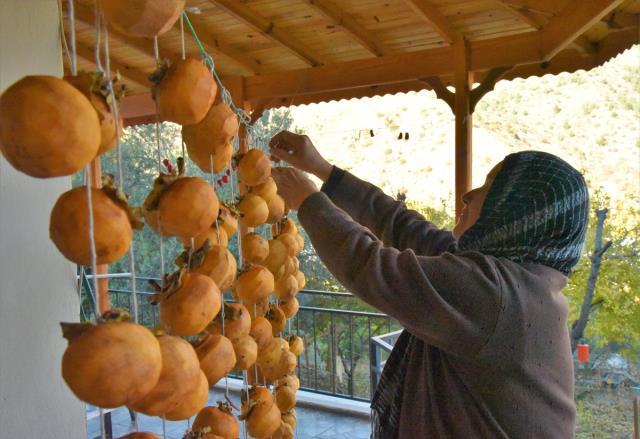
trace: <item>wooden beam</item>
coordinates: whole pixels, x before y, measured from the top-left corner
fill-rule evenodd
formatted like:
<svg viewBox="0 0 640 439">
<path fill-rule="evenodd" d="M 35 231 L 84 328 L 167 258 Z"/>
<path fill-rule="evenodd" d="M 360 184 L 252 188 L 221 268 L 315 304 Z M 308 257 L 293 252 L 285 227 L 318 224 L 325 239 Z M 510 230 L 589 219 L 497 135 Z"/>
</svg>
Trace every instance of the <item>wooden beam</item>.
<svg viewBox="0 0 640 439">
<path fill-rule="evenodd" d="M 386 50 L 380 42 L 369 32 L 365 29 L 352 17 L 341 10 L 337 6 L 330 2 L 325 0 L 304 0 L 327 19 L 335 26 L 340 28 L 348 34 L 370 52 L 377 57 L 382 56 Z"/>
<path fill-rule="evenodd" d="M 155 122 L 156 108 L 155 102 L 149 93 L 130 96 L 125 96 L 122 100 L 120 108 L 120 113 L 125 126 L 130 126 Z"/>
<path fill-rule="evenodd" d="M 378 58 L 345 62 L 312 68 L 295 70 L 246 78 L 246 93 L 247 99 L 256 100 L 263 98 L 290 96 L 297 96 L 310 93 L 319 93 L 385 84 L 405 82 L 429 76 L 438 76 L 448 74 L 453 70 L 452 66 L 451 49 L 447 47 L 418 52 L 393 54 Z"/>
<path fill-rule="evenodd" d="M 111 70 L 119 73 L 122 77 L 146 88 L 149 88 L 151 83 L 148 79 L 148 75 L 134 67 L 129 66 L 112 55 L 110 58 L 110 62 Z M 78 40 L 76 51 L 78 56 L 90 62 L 95 65 L 95 59 L 93 47 L 92 45 Z"/>
<path fill-rule="evenodd" d="M 574 41 L 578 37 L 624 2 L 626 0 L 599 0 L 581 1 L 573 0 L 567 5 L 556 18 L 551 21 L 543 30 L 542 39 L 543 40 L 544 60 L 548 60 L 552 58 Z"/>
<path fill-rule="evenodd" d="M 460 39 L 454 44 L 453 51 L 455 70 L 454 74 L 455 94 L 455 192 L 456 218 L 458 218 L 464 206 L 463 195 L 471 190 L 472 180 L 472 115 L 470 107 L 470 91 L 473 84 L 473 73 L 469 70 L 470 60 L 468 44 L 465 39 Z"/>
<path fill-rule="evenodd" d="M 411 81 L 409 82 L 389 84 L 385 85 L 364 87 L 305 95 L 298 96 L 292 101 L 290 97 L 278 97 L 268 98 L 261 100 L 252 101 L 254 108 L 264 109 L 288 107 L 292 105 L 304 105 L 316 103 L 324 103 L 334 101 L 346 100 L 397 94 L 423 90 L 429 88 L 425 81 Z"/>
<path fill-rule="evenodd" d="M 541 23 L 534 19 L 528 14 L 516 8 L 511 5 L 506 3 L 501 0 L 492 0 L 491 3 L 500 8 L 506 11 L 523 23 L 528 25 L 534 29 L 539 30 L 543 27 Z"/>
<path fill-rule="evenodd" d="M 421 19 L 429 24 L 436 32 L 442 36 L 446 43 L 451 44 L 462 36 L 461 34 L 453 28 L 445 16 L 433 5 L 427 0 L 403 0 Z"/>
<path fill-rule="evenodd" d="M 236 0 L 208 0 L 217 6 L 222 10 L 269 39 L 285 47 L 303 61 L 311 66 L 317 66 L 324 63 L 315 56 L 310 53 L 300 42 L 296 41 L 286 32 L 277 27 L 274 23 L 255 13 Z"/>
</svg>

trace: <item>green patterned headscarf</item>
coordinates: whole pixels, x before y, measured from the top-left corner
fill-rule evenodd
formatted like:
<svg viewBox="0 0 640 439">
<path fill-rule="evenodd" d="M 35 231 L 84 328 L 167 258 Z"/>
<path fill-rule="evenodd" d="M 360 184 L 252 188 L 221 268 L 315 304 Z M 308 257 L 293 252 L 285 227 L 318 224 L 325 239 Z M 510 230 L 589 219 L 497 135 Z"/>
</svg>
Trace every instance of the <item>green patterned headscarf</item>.
<svg viewBox="0 0 640 439">
<path fill-rule="evenodd" d="M 587 187 L 583 176 L 569 164 L 555 156 L 544 152 L 527 151 L 508 155 L 490 188 L 482 208 L 478 221 L 459 238 L 457 245 L 458 251 L 473 250 L 486 254 L 509 259 L 519 263 L 535 263 L 548 266 L 568 275 L 580 258 L 588 223 L 589 204 Z"/>
</svg>

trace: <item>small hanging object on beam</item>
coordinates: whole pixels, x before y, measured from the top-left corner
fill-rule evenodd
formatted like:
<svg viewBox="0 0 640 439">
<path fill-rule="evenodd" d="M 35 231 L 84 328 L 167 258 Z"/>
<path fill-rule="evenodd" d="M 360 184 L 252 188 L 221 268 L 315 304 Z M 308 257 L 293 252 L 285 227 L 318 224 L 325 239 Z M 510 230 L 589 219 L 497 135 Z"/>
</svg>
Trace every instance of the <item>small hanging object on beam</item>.
<svg viewBox="0 0 640 439">
<path fill-rule="evenodd" d="M 370 136 L 371 137 L 375 137 L 375 135 L 373 129 L 371 129 L 369 130 Z"/>
<path fill-rule="evenodd" d="M 403 136 L 402 131 L 400 134 L 399 132 L 398 139 L 398 140 L 402 140 Z"/>
<path fill-rule="evenodd" d="M 410 133 L 406 132 L 404 134 L 404 140 L 409 140 L 409 134 Z"/>
</svg>

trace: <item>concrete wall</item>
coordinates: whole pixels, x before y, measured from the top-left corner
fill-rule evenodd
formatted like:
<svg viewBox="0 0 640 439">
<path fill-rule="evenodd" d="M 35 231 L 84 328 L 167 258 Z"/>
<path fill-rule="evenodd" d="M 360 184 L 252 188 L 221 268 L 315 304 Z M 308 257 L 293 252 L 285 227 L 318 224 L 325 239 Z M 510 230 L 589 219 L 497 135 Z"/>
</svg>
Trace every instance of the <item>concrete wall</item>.
<svg viewBox="0 0 640 439">
<path fill-rule="evenodd" d="M 59 321 L 77 321 L 79 305 L 74 285 L 74 267 L 58 253 L 48 236 L 49 213 L 57 197 L 70 187 L 70 178 L 40 180 L 31 178 L 16 171 L 0 155 L 0 439 L 18 438 L 31 439 L 79 439 L 87 437 L 83 405 L 72 395 L 61 378 L 60 361 L 66 345 L 59 328 Z M 62 75 L 62 62 L 59 38 L 57 0 L 0 0 L 0 92 L 26 74 Z"/>
</svg>

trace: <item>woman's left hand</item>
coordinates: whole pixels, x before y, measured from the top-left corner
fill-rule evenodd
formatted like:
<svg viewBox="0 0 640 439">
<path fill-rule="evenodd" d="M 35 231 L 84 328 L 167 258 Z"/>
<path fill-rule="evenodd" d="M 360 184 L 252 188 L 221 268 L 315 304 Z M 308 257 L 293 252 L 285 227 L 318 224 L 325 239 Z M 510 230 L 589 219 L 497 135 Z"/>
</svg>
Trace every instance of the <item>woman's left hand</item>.
<svg viewBox="0 0 640 439">
<path fill-rule="evenodd" d="M 278 167 L 272 169 L 272 176 L 276 183 L 278 188 L 278 193 L 284 200 L 286 205 L 292 210 L 297 211 L 306 198 L 314 193 L 318 192 L 317 186 L 302 172 L 293 168 Z"/>
</svg>

